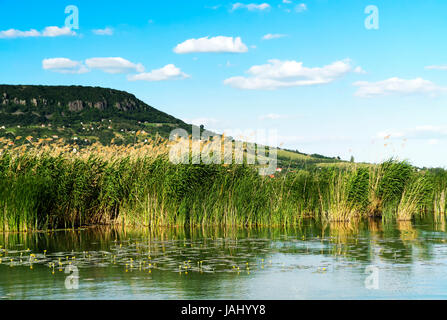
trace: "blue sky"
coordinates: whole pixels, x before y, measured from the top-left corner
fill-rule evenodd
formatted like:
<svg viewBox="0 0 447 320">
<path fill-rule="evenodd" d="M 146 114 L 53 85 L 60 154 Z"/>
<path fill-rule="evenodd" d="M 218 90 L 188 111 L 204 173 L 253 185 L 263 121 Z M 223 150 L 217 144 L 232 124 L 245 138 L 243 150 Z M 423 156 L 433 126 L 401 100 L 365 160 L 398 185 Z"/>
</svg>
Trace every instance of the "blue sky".
<svg viewBox="0 0 447 320">
<path fill-rule="evenodd" d="M 258 129 L 277 130 L 282 147 L 349 159 L 352 154 L 357 161 L 375 162 L 394 156 L 420 166 L 447 166 L 447 42 L 444 37 L 447 30 L 447 2 L 440 0 L 410 1 L 400 0 L 372 1 L 331 0 L 199 1 L 59 1 L 22 1 L 0 0 L 0 83 L 11 84 L 83 85 L 109 87 L 130 92 L 154 107 L 180 118 L 218 131 Z M 79 11 L 79 30 L 65 25 L 67 5 L 75 5 Z M 378 29 L 367 29 L 365 7 L 373 4 L 378 10 Z"/>
</svg>

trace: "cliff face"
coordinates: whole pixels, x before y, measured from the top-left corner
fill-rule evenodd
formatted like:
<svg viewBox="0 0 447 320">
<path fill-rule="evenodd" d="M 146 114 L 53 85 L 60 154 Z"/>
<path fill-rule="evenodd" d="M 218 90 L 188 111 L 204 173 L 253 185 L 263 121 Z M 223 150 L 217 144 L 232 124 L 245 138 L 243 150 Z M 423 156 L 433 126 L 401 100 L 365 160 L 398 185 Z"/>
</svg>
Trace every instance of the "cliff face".
<svg viewBox="0 0 447 320">
<path fill-rule="evenodd" d="M 73 112 L 81 111 L 85 108 L 95 108 L 99 110 L 104 110 L 108 108 L 109 104 L 106 98 L 104 100 L 95 102 L 89 101 L 76 100 L 65 102 L 57 101 L 53 101 L 50 103 L 55 104 L 59 107 L 67 106 L 69 111 L 75 111 Z M 27 100 L 16 97 L 10 97 L 5 91 L 0 100 L 0 105 L 8 105 L 12 104 L 25 106 L 28 105 L 36 107 L 41 106 L 45 107 L 49 105 L 47 98 L 37 97 L 32 97 Z M 140 103 L 135 99 L 125 99 L 119 102 L 115 102 L 113 105 L 116 109 L 124 111 L 135 110 L 144 105 Z"/>
<path fill-rule="evenodd" d="M 69 111 L 78 112 L 88 108 L 95 108 L 99 110 L 106 110 L 109 106 L 122 111 L 150 110 L 150 106 L 139 100 L 132 95 L 126 92 L 110 89 L 95 87 L 69 86 L 22 86 L 0 85 L 0 105 L 11 105 L 41 107 L 56 106 Z"/>
<path fill-rule="evenodd" d="M 133 95 L 126 92 L 112 89 L 96 87 L 70 86 L 39 86 L 17 85 L 0 85 L 0 113 L 5 119 L 5 115 L 22 115 L 16 118 L 17 122 L 23 121 L 23 117 L 27 117 L 27 122 L 33 122 L 32 115 L 39 115 L 47 117 L 72 119 L 77 119 L 86 117 L 86 120 L 98 121 L 101 117 L 120 116 L 130 119 L 155 123 L 185 124 L 180 120 L 175 118 L 150 106 L 138 99 Z M 14 122 L 12 118 L 8 117 L 7 122 Z"/>
</svg>

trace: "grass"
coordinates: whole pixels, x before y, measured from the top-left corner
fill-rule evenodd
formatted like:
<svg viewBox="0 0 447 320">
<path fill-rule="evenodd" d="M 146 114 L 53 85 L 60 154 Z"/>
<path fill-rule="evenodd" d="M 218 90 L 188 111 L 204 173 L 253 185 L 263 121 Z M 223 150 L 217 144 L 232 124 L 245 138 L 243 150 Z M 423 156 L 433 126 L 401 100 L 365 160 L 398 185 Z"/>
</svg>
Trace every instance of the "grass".
<svg viewBox="0 0 447 320">
<path fill-rule="evenodd" d="M 424 203 L 428 198 L 431 194 L 432 190 L 432 183 L 428 177 L 424 174 L 412 177 L 410 181 L 406 183 L 398 205 L 396 214 L 397 220 L 402 221 L 407 221 L 412 219 L 413 215 L 424 209 Z"/>
<path fill-rule="evenodd" d="M 73 146 L 58 147 L 41 145 L 37 148 L 18 147 L 3 150 L 0 156 L 0 231 L 21 231 L 76 227 L 85 225 L 108 224 L 143 226 L 225 225 L 256 226 L 284 226 L 298 224 L 306 217 L 335 223 L 349 221 L 353 223 L 360 218 L 374 216 L 386 219 L 407 221 L 418 215 L 431 214 L 441 217 L 445 214 L 446 205 L 447 175 L 444 170 L 429 170 L 419 171 L 406 162 L 390 160 L 378 165 L 362 165 L 315 167 L 304 170 L 287 168 L 272 176 L 260 176 L 255 167 L 248 165 L 176 165 L 168 161 L 167 155 L 168 147 L 165 141 L 156 140 L 131 146 L 105 146 L 96 145 L 74 152 Z"/>
<path fill-rule="evenodd" d="M 433 186 L 433 212 L 436 223 L 445 223 L 445 218 L 447 211 L 447 198 L 446 200 L 447 192 L 447 171 L 440 169 L 432 169 L 431 172 L 434 181 Z"/>
<path fill-rule="evenodd" d="M 369 175 L 368 171 L 363 168 L 354 168 L 356 167 L 345 170 L 346 171 L 333 170 L 330 181 L 330 186 L 327 188 L 328 196 L 321 199 L 325 199 L 327 211 L 327 219 L 334 222 L 349 221 L 361 217 L 365 211 L 367 203 L 368 181 Z"/>
<path fill-rule="evenodd" d="M 375 217 L 384 215 L 386 217 L 393 217 L 397 206 L 404 191 L 405 186 L 408 180 L 414 173 L 414 168 L 408 163 L 404 161 L 402 162 L 395 161 L 391 159 L 382 163 L 379 165 L 371 167 L 370 171 L 369 192 L 369 203 L 368 210 L 369 216 Z"/>
</svg>

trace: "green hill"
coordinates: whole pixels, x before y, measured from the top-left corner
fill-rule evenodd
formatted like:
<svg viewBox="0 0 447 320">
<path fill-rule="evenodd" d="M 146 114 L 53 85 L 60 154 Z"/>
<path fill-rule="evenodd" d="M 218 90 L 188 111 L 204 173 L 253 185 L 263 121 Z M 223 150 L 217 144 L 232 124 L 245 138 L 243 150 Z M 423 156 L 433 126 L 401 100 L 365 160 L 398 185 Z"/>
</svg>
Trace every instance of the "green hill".
<svg viewBox="0 0 447 320">
<path fill-rule="evenodd" d="M 349 162 L 343 161 L 338 157 L 333 158 L 324 156 L 318 154 L 314 154 L 310 155 L 308 154 L 302 153 L 297 150 L 279 149 L 277 153 L 278 163 L 279 167 L 301 168 L 318 167 L 332 165 L 343 165 L 350 164 Z"/>
<path fill-rule="evenodd" d="M 158 134 L 166 138 L 172 129 L 179 127 L 191 131 L 191 126 L 176 118 L 152 107 L 127 92 L 111 89 L 96 87 L 70 86 L 40 86 L 18 85 L 0 85 L 0 137 L 15 139 L 19 137 L 47 138 L 58 137 L 68 141 L 75 139 L 80 142 L 91 143 L 98 141 L 104 144 L 109 144 L 114 138 L 114 143 L 131 143 L 135 141 L 135 132 L 144 131 L 151 135 Z M 19 143 L 21 139 L 17 139 Z"/>
</svg>

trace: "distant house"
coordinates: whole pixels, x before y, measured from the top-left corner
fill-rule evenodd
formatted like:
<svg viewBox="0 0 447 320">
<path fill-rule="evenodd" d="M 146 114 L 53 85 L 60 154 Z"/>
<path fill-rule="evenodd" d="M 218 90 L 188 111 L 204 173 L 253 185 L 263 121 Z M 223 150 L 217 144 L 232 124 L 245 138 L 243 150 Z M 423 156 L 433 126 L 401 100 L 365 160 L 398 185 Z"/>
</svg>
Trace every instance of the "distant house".
<svg viewBox="0 0 447 320">
<path fill-rule="evenodd" d="M 282 168 L 278 168 L 277 167 L 276 172 L 282 172 Z"/>
</svg>

